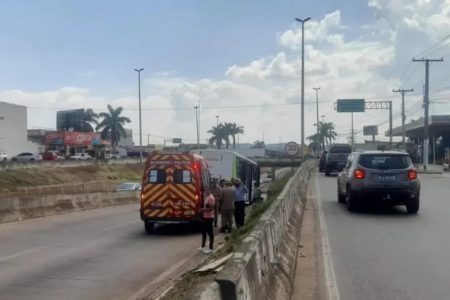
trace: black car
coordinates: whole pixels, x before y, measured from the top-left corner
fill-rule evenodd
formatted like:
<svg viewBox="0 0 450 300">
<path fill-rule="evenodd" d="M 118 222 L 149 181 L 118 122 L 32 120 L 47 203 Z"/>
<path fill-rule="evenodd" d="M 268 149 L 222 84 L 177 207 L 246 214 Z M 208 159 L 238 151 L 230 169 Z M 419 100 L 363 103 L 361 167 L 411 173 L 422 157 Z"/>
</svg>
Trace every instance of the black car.
<svg viewBox="0 0 450 300">
<path fill-rule="evenodd" d="M 352 151 L 352 149 L 350 145 L 346 144 L 335 144 L 330 147 L 330 148 L 326 156 L 325 163 L 325 176 L 329 176 L 331 172 L 336 171 L 340 171 L 345 165 L 348 156 Z"/>
</svg>

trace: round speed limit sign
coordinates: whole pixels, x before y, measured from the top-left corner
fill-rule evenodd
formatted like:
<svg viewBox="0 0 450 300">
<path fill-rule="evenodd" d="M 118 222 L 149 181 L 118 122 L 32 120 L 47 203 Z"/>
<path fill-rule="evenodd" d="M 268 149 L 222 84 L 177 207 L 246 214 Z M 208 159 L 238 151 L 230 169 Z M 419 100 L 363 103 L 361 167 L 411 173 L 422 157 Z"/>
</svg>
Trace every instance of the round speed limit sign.
<svg viewBox="0 0 450 300">
<path fill-rule="evenodd" d="M 292 142 L 288 142 L 285 146 L 285 152 L 290 155 L 294 156 L 295 155 L 299 152 L 299 146 L 296 142 L 290 141 Z"/>
</svg>

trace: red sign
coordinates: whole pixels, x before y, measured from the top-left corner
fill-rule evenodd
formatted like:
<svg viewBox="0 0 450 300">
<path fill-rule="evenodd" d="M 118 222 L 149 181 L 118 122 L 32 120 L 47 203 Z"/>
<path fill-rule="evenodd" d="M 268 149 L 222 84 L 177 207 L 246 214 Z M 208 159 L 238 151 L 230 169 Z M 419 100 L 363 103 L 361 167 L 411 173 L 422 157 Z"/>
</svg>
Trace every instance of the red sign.
<svg viewBox="0 0 450 300">
<path fill-rule="evenodd" d="M 86 133 L 78 132 L 64 132 L 64 144 L 66 145 L 73 146 L 80 145 L 84 146 L 93 145 L 101 145 L 102 143 L 101 137 L 99 133 L 90 132 Z"/>
<path fill-rule="evenodd" d="M 45 144 L 50 145 L 63 145 L 64 143 L 64 132 L 50 132 L 45 135 Z"/>
<path fill-rule="evenodd" d="M 106 144 L 105 141 L 102 141 L 100 133 L 90 132 L 86 133 L 82 132 L 51 132 L 46 134 L 45 139 L 45 144 L 52 145 L 60 145 L 77 146 L 102 145 Z"/>
</svg>

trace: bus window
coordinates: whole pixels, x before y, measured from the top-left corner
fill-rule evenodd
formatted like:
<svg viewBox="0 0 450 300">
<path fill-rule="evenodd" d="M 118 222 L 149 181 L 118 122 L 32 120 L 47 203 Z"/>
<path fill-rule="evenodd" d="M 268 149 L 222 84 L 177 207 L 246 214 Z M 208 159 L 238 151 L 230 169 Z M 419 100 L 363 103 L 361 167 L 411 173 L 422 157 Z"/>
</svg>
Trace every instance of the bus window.
<svg viewBox="0 0 450 300">
<path fill-rule="evenodd" d="M 157 184 L 165 183 L 166 181 L 166 174 L 165 170 L 159 169 L 151 169 L 149 173 L 149 183 L 159 183 Z"/>
</svg>

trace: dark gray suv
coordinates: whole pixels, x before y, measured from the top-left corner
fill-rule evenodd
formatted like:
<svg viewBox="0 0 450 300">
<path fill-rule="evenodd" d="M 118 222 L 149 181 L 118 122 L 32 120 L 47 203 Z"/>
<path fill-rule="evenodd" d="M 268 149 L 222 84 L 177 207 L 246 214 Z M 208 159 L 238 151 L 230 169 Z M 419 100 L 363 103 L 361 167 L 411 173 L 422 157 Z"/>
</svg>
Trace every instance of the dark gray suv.
<svg viewBox="0 0 450 300">
<path fill-rule="evenodd" d="M 337 171 L 341 171 L 344 166 L 348 156 L 352 151 L 352 149 L 350 145 L 346 144 L 333 144 L 329 149 L 328 153 L 326 154 L 325 161 L 325 167 L 324 169 L 326 177 L 330 175 L 330 172 Z"/>
<path fill-rule="evenodd" d="M 407 209 L 408 213 L 414 214 L 418 212 L 419 208 L 420 188 L 420 182 L 410 157 L 407 153 L 394 151 L 366 151 L 364 152 L 354 152 L 349 155 L 344 169 L 340 172 L 337 181 L 337 192 L 339 202 L 346 202 L 349 211 L 355 211 L 360 203 L 365 202 L 367 203 L 377 201 L 392 205 L 405 205 Z"/>
</svg>

